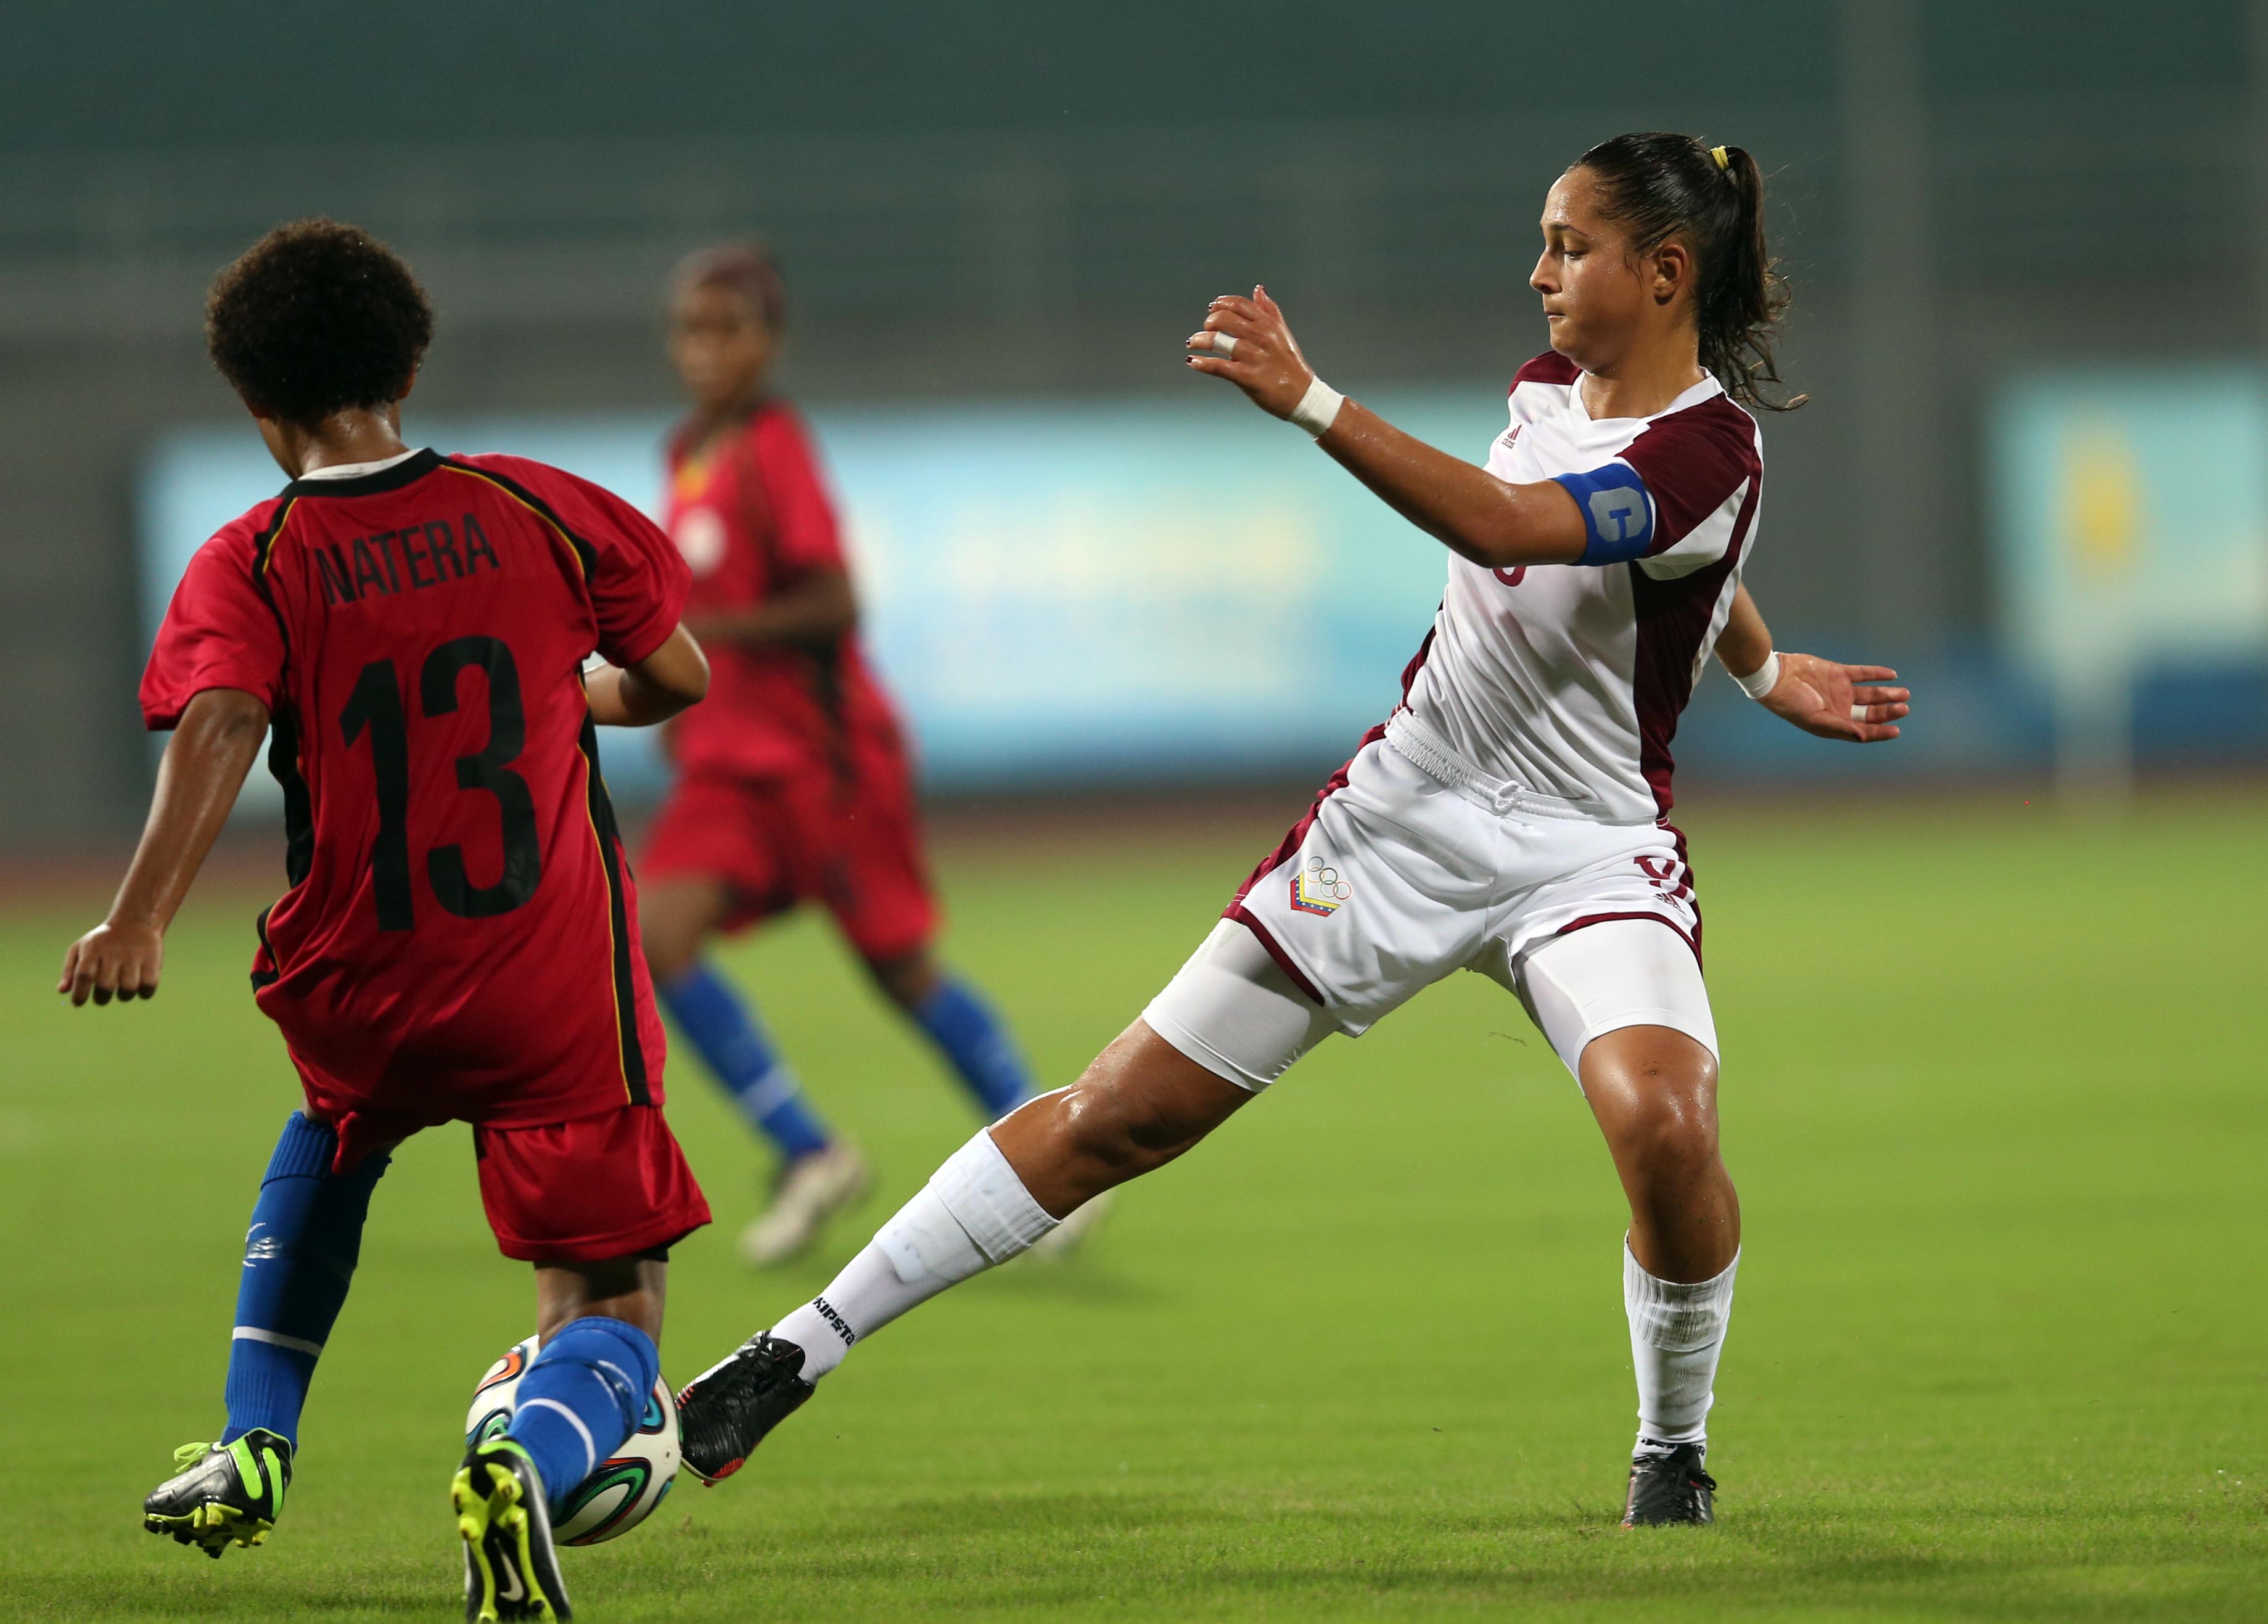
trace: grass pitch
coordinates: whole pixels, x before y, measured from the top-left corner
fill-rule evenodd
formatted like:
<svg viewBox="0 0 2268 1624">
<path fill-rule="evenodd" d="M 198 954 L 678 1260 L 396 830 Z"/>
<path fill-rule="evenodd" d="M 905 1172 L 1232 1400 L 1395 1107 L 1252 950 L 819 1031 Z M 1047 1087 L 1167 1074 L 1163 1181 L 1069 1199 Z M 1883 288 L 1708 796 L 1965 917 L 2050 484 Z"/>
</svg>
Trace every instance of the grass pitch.
<svg viewBox="0 0 2268 1624">
<path fill-rule="evenodd" d="M 1612 1172 L 1576 1092 L 1512 1000 L 1476 976 L 1436 988 L 1361 1041 L 1329 1044 L 1193 1157 L 1129 1191 L 1090 1253 L 1067 1269 L 1019 1265 L 954 1293 L 865 1345 L 735 1481 L 713 1492 L 686 1482 L 645 1528 L 565 1562 L 588 1620 L 951 1617 L 1616 1619 L 2225 1619 L 2268 1613 L 2268 1299 L 2261 1289 L 2268 1141 L 2258 907 L 2233 836 L 2258 821 L 2257 795 L 2154 803 L 2124 826 L 2076 827 L 2017 802 L 1692 813 L 1725 1068 L 1726 1145 L 1746 1207 L 1748 1248 L 1714 1425 L 1720 1525 L 1633 1537 L 1613 1528 L 1632 1418 L 1616 1250 L 1622 1215 Z M 464 1129 L 413 1141 L 380 1187 L 359 1277 L 313 1393 L 293 1499 L 270 1545 L 213 1563 L 138 1530 L 138 1502 L 182 1440 L 214 1433 L 242 1227 L 276 1128 L 296 1097 L 278 1042 L 246 994 L 253 895 L 207 889 L 175 930 L 165 994 L 152 1006 L 70 1012 L 47 994 L 63 945 L 101 911 L 105 885 L 73 906 L 20 904 L 0 921 L 0 1228 L 10 1288 L 0 1388 L 12 1396 L 11 1468 L 0 1476 L 0 1617 L 458 1617 L 458 1561 L 444 1501 L 470 1383 L 529 1322 L 528 1280 L 487 1240 Z M 672 1114 L 720 1217 L 677 1254 L 665 1368 L 679 1379 L 814 1290 L 972 1126 L 954 1088 L 867 992 L 817 921 L 801 921 L 730 954 L 818 1098 L 875 1157 L 882 1189 L 806 1266 L 754 1279 L 730 1255 L 758 1186 L 752 1147 L 689 1061 L 671 1068 Z M 999 996 L 1049 1080 L 1068 1080 L 1160 984 L 1297 803 L 1246 833 L 947 850 L 951 955 Z"/>
</svg>

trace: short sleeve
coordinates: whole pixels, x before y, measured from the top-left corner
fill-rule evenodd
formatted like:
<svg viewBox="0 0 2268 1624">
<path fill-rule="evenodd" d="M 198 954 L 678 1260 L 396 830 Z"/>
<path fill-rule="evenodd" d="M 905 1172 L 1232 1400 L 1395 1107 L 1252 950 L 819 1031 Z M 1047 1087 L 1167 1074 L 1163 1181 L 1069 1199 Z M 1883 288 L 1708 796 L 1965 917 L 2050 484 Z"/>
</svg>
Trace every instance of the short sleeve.
<svg viewBox="0 0 2268 1624">
<path fill-rule="evenodd" d="M 1634 470 L 1643 482 L 1653 509 L 1653 532 L 1642 566 L 1657 577 L 1680 576 L 1722 559 L 1737 541 L 1752 511 L 1763 473 L 1751 421 L 1739 408 L 1720 398 L 1658 421 L 1640 434 L 1616 459 Z"/>
<path fill-rule="evenodd" d="M 631 503 L 600 486 L 577 481 L 597 516 L 585 533 L 597 557 L 588 582 L 599 629 L 599 651 L 615 665 L 628 665 L 653 653 L 678 628 L 691 576 L 680 550 L 659 525 Z"/>
<path fill-rule="evenodd" d="M 286 648 L 283 628 L 254 578 L 254 550 L 248 537 L 232 527 L 210 539 L 193 557 L 166 612 L 141 681 L 139 698 L 146 727 L 155 731 L 174 728 L 195 694 L 212 688 L 232 688 L 252 693 L 274 712 L 280 707 Z"/>
<path fill-rule="evenodd" d="M 771 519 L 773 556 L 784 582 L 814 572 L 842 570 L 845 564 L 837 512 L 806 429 L 792 412 L 784 408 L 767 412 L 749 432 L 748 452 L 760 497 Z"/>
<path fill-rule="evenodd" d="M 517 458 L 482 456 L 457 459 L 505 476 L 541 502 L 567 533 L 585 563 L 586 588 L 598 628 L 597 651 L 612 665 L 627 665 L 651 655 L 674 633 L 681 617 L 691 575 L 679 549 L 656 524 L 633 504 L 600 485 L 547 465 Z"/>
</svg>

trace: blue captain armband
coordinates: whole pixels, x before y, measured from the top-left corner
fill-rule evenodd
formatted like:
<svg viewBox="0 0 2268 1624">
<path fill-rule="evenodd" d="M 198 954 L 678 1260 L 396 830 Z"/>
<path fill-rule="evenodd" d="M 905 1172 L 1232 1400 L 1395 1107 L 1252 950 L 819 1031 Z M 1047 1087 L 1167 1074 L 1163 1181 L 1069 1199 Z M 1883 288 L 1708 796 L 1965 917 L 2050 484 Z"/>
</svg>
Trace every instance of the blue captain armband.
<svg viewBox="0 0 2268 1624">
<path fill-rule="evenodd" d="M 1601 567 L 1624 562 L 1645 556 L 1654 537 L 1653 504 L 1643 481 L 1633 469 L 1621 462 L 1609 462 L 1590 471 L 1551 476 L 1574 498 L 1584 517 L 1587 541 L 1579 563 Z"/>
</svg>

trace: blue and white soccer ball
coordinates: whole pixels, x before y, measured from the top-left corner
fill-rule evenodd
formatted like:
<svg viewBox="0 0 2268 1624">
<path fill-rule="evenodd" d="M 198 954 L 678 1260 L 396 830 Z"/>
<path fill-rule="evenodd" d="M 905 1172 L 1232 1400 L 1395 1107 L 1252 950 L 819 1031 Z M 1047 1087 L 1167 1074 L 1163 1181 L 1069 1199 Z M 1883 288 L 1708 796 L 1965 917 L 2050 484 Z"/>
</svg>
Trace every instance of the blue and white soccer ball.
<svg viewBox="0 0 2268 1624">
<path fill-rule="evenodd" d="M 637 1429 L 576 1489 L 554 1522 L 554 1539 L 569 1545 L 587 1546 L 615 1539 L 643 1522 L 669 1493 L 680 1465 L 681 1451 L 676 1407 L 666 1383 L 657 1378 Z M 538 1338 L 531 1336 L 511 1348 L 490 1367 L 475 1389 L 466 1425 L 468 1447 L 505 1432 L 515 1410 L 519 1380 L 538 1350 Z"/>
</svg>

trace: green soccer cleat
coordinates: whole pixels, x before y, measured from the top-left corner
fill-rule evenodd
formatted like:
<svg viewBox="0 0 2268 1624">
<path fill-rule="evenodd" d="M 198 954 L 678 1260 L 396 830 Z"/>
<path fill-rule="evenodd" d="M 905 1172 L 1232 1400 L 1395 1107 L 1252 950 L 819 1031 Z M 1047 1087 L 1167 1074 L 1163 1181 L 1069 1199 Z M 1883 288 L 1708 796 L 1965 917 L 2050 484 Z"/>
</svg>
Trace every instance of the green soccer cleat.
<svg viewBox="0 0 2268 1624">
<path fill-rule="evenodd" d="M 572 1614 L 556 1563 L 546 1497 L 537 1469 L 522 1446 L 507 1438 L 494 1438 L 475 1445 L 453 1482 L 452 1499 L 466 1554 L 466 1619 L 472 1624 L 490 1624 L 511 1620 L 570 1620 Z"/>
<path fill-rule="evenodd" d="M 263 1543 L 279 1517 L 291 1478 L 292 1444 L 266 1429 L 255 1429 L 227 1444 L 188 1444 L 175 1451 L 176 1474 L 155 1488 L 144 1501 L 144 1527 L 152 1533 L 166 1534 L 183 1545 L 195 1545 L 217 1561 L 230 1543 L 247 1547 Z"/>
</svg>

